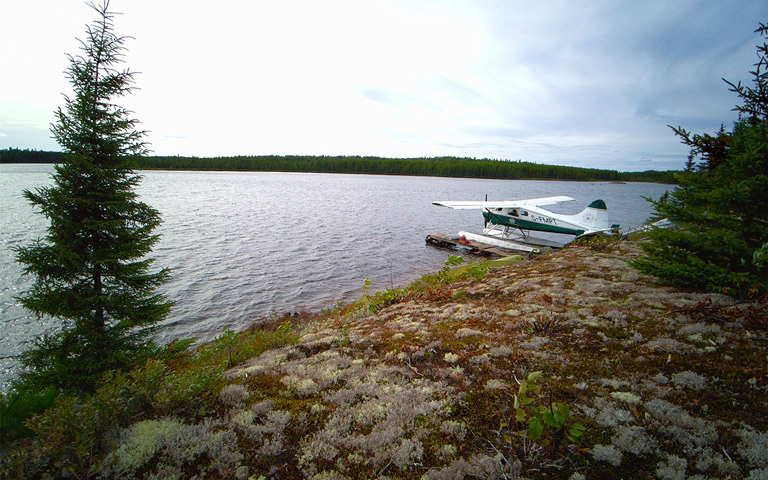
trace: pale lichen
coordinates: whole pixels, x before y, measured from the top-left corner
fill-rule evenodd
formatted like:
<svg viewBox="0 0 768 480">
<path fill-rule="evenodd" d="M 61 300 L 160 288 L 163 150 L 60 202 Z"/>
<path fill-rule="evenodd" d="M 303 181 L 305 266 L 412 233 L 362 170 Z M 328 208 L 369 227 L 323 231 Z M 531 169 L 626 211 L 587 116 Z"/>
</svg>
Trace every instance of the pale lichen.
<svg viewBox="0 0 768 480">
<path fill-rule="evenodd" d="M 695 390 L 701 390 L 707 387 L 707 379 L 704 377 L 694 372 L 687 371 L 678 373 L 672 375 L 672 383 L 681 388 Z"/>
<path fill-rule="evenodd" d="M 666 459 L 659 462 L 655 473 L 660 480 L 687 480 L 686 471 L 688 464 L 687 460 L 676 455 L 668 455 Z"/>
<path fill-rule="evenodd" d="M 449 363 L 455 363 L 460 359 L 459 355 L 449 352 L 444 354 L 444 360 Z"/>
<path fill-rule="evenodd" d="M 486 383 L 484 387 L 485 389 L 490 390 L 495 390 L 504 389 L 508 388 L 508 387 L 507 383 L 501 380 L 497 379 L 491 379 L 486 382 Z"/>
<path fill-rule="evenodd" d="M 644 427 L 638 426 L 627 426 L 623 425 L 616 428 L 615 433 L 611 439 L 612 444 L 624 452 L 636 455 L 649 454 L 654 453 L 659 444 L 654 437 L 648 433 Z"/>
<path fill-rule="evenodd" d="M 609 394 L 616 399 L 624 402 L 631 405 L 637 405 L 641 403 L 641 397 L 630 392 L 626 392 L 616 391 Z"/>
<path fill-rule="evenodd" d="M 619 466 L 622 461 L 622 453 L 612 445 L 603 445 L 597 444 L 592 448 L 591 454 L 596 461 L 609 463 L 614 466 Z"/>
</svg>

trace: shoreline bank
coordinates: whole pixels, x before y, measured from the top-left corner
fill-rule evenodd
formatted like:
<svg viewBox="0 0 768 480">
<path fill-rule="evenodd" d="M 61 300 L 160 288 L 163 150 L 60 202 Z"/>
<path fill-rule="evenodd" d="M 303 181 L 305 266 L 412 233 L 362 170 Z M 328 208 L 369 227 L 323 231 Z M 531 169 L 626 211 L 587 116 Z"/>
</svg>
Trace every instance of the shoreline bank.
<svg viewBox="0 0 768 480">
<path fill-rule="evenodd" d="M 133 478 L 154 471 L 239 472 L 236 478 L 464 478 L 470 476 L 544 478 L 665 478 L 758 478 L 768 470 L 768 418 L 757 413 L 767 410 L 768 366 L 765 338 L 768 328 L 765 305 L 736 302 L 727 296 L 682 291 L 658 285 L 625 263 L 640 253 L 636 241 L 621 241 L 562 250 L 450 284 L 424 283 L 371 309 L 371 296 L 345 308 L 299 317 L 286 317 L 251 331 L 221 338 L 200 350 L 192 363 L 165 366 L 166 390 L 137 420 L 113 427 L 118 442 L 101 456 L 112 461 L 105 471 Z M 167 379 L 199 374 L 229 356 L 226 370 L 210 373 L 208 385 L 191 396 Z M 193 465 L 183 464 L 182 439 L 203 431 L 209 449 Z M 137 462 L 128 461 L 146 442 L 150 431 L 156 440 Z M 212 438 L 229 439 L 214 448 Z M 530 426 L 540 417 L 540 432 Z"/>
</svg>

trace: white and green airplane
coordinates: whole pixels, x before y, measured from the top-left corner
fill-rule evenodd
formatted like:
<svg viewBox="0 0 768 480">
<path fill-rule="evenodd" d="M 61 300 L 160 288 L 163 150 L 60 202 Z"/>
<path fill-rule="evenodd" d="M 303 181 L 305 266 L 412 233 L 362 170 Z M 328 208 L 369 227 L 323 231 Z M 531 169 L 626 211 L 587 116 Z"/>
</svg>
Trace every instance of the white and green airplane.
<svg viewBox="0 0 768 480">
<path fill-rule="evenodd" d="M 567 195 L 541 198 L 506 201 L 435 201 L 432 204 L 456 209 L 482 209 L 486 227 L 483 231 L 483 235 L 496 237 L 506 240 L 527 240 L 529 231 L 534 231 L 581 236 L 599 233 L 610 233 L 617 230 L 620 226 L 609 222 L 606 203 L 599 199 L 592 202 L 581 212 L 573 215 L 559 214 L 541 208 L 542 206 L 575 200 Z M 522 236 L 513 237 L 515 230 L 519 230 Z"/>
</svg>

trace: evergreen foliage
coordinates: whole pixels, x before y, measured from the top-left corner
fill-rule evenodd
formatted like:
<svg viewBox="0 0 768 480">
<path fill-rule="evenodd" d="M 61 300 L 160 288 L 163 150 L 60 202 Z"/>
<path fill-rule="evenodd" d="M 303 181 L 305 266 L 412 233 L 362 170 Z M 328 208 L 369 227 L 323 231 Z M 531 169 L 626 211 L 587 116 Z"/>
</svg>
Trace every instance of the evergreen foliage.
<svg viewBox="0 0 768 480">
<path fill-rule="evenodd" d="M 8 148 L 6 149 L 0 149 L 0 164 L 7 163 L 34 163 L 38 164 L 53 163 L 62 163 L 64 160 L 64 154 L 61 152 L 55 152 L 13 148 Z"/>
<path fill-rule="evenodd" d="M 658 218 L 667 218 L 677 225 L 676 229 L 651 231 L 651 243 L 642 245 L 647 255 L 634 263 L 640 270 L 673 284 L 714 292 L 720 292 L 739 296 L 765 294 L 768 290 L 768 174 L 768 56 L 768 45 L 764 43 L 757 47 L 759 60 L 752 74 L 754 86 L 750 87 L 727 82 L 744 103 L 736 108 L 740 116 L 730 132 L 722 128 L 716 134 L 693 134 L 679 127 L 673 130 L 691 150 L 686 170 L 678 176 L 679 189 L 653 203 Z M 761 24 L 757 32 L 768 38 L 768 26 Z"/>
<path fill-rule="evenodd" d="M 579 181 L 607 181 L 675 183 L 674 171 L 660 171 L 622 172 L 611 170 L 539 164 L 530 162 L 450 157 L 416 158 L 388 158 L 369 156 L 328 156 L 265 155 L 257 156 L 215 157 L 143 156 L 137 160 L 136 168 L 143 169 L 288 172 L 370 174 L 502 179 L 537 179 Z M 15 149 L 0 150 L 0 163 L 56 163 L 62 160 L 59 152 L 43 152 Z"/>
<path fill-rule="evenodd" d="M 537 179 L 579 181 L 642 181 L 666 183 L 674 183 L 672 172 L 649 171 L 639 172 L 622 172 L 611 170 L 540 164 L 531 162 L 449 157 L 411 158 L 386 158 L 371 156 L 289 156 L 248 156 L 205 158 L 189 157 L 147 157 L 142 159 L 142 167 L 154 169 L 268 171 L 331 173 L 373 174 L 497 179 Z"/>
<path fill-rule="evenodd" d="M 65 97 L 65 109 L 56 111 L 57 123 L 51 128 L 54 136 L 65 152 L 64 163 L 56 166 L 53 185 L 24 192 L 25 197 L 50 220 L 46 237 L 16 250 L 18 261 L 24 265 L 24 273 L 36 276 L 35 284 L 19 301 L 38 316 L 46 315 L 62 320 L 62 329 L 37 339 L 35 347 L 24 353 L 22 361 L 29 369 L 24 375 L 26 382 L 44 387 L 51 386 L 70 391 L 91 390 L 105 371 L 125 369 L 147 352 L 152 343 L 147 339 L 151 327 L 170 312 L 171 303 L 155 289 L 169 277 L 169 271 L 150 272 L 152 260 L 145 257 L 159 238 L 153 231 L 160 223 L 159 212 L 139 200 L 134 190 L 140 179 L 132 170 L 133 157 L 146 152 L 141 140 L 144 132 L 136 130 L 137 121 L 130 118 L 130 112 L 115 104 L 112 99 L 130 93 L 133 73 L 116 69 L 122 61 L 124 38 L 113 34 L 113 14 L 108 11 L 109 1 L 100 5 L 90 4 L 100 17 L 86 29 L 86 41 L 81 41 L 83 56 L 71 57 L 67 75 L 74 89 L 74 98 Z"/>
</svg>

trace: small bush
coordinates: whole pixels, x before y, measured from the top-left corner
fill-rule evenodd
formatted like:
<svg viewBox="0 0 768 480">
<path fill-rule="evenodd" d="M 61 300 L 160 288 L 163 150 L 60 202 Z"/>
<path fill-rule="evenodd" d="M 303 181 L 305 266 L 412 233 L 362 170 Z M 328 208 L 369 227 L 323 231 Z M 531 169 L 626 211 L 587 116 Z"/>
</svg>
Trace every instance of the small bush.
<svg viewBox="0 0 768 480">
<path fill-rule="evenodd" d="M 30 420 L 28 424 L 35 434 L 34 455 L 42 460 L 40 467 L 45 471 L 55 472 L 64 465 L 68 474 L 75 477 L 87 477 L 92 469 L 95 456 L 110 435 L 112 425 L 104 421 L 94 403 L 71 397 L 59 397 L 55 406 Z"/>
<path fill-rule="evenodd" d="M 227 368 L 231 368 L 250 358 L 256 357 L 265 351 L 295 343 L 298 338 L 298 334 L 294 329 L 290 320 L 286 320 L 275 328 L 267 329 L 253 329 L 243 332 L 235 332 L 226 328 L 222 334 L 213 341 L 200 347 L 196 356 L 196 363 L 225 363 Z"/>
<path fill-rule="evenodd" d="M 4 445 L 14 440 L 31 436 L 32 432 L 25 423 L 36 414 L 40 414 L 55 404 L 56 394 L 54 389 L 26 391 L 23 388 L 19 390 L 14 390 L 6 395 L 0 395 L 0 445 Z"/>
</svg>

